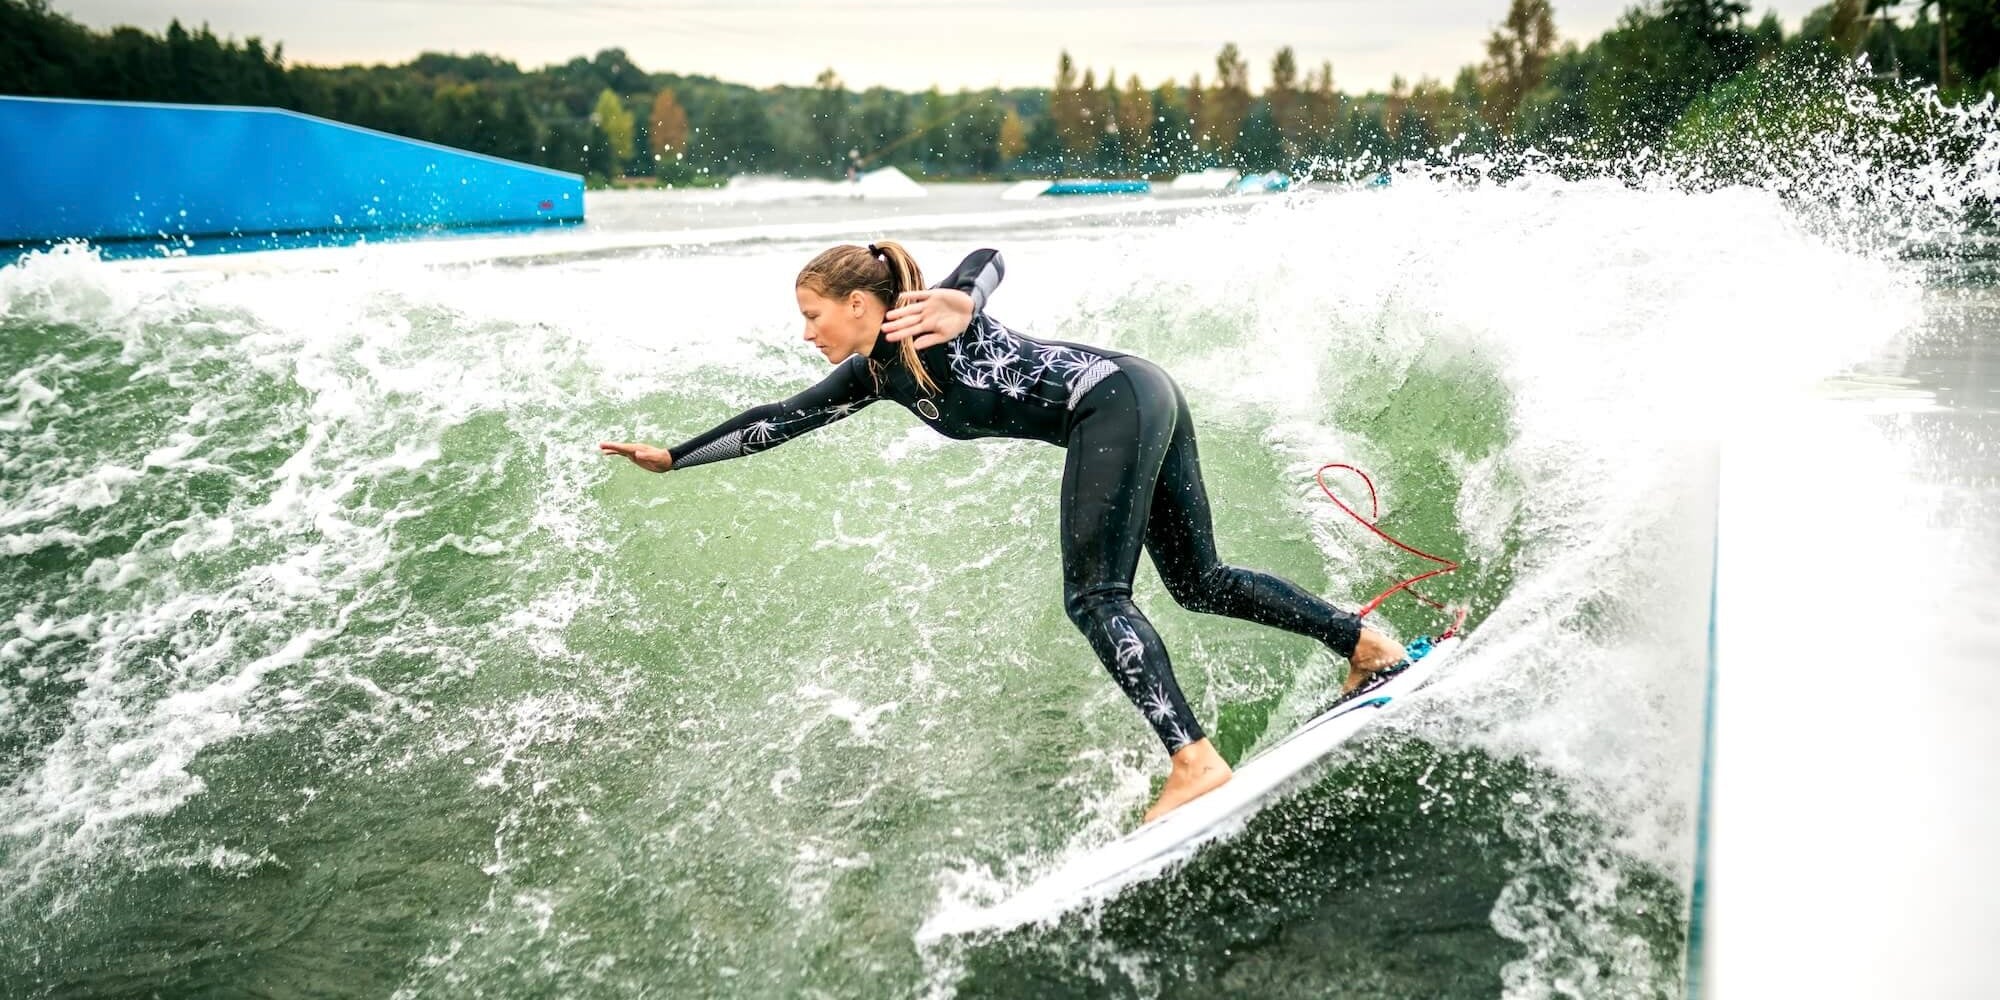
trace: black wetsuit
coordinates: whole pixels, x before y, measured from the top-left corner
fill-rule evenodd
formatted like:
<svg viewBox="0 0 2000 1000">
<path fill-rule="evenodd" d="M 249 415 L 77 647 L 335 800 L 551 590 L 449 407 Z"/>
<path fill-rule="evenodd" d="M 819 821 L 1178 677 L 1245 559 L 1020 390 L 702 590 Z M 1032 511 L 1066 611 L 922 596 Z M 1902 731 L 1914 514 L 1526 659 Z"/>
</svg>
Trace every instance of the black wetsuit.
<svg viewBox="0 0 2000 1000">
<path fill-rule="evenodd" d="M 1142 358 L 1102 348 L 1026 337 L 987 315 L 984 306 L 1004 273 L 998 252 L 980 249 L 936 287 L 964 290 L 974 299 L 974 317 L 961 336 L 918 352 L 920 361 L 941 392 L 928 396 L 901 360 L 901 346 L 879 336 L 871 355 L 848 357 L 828 378 L 783 402 L 755 407 L 670 450 L 675 470 L 763 451 L 885 398 L 897 402 L 944 435 L 961 439 L 995 436 L 1035 439 L 1067 447 L 1060 507 L 1065 609 L 1119 685 L 1152 725 L 1170 755 L 1204 735 L 1178 688 L 1167 652 L 1150 623 L 1132 601 L 1132 584 L 1142 543 L 1173 599 L 1190 610 L 1251 620 L 1317 638 L 1345 658 L 1352 655 L 1359 638 L 1361 619 L 1272 574 L 1225 565 L 1216 557 L 1210 511 L 1200 475 L 1192 418 L 1183 394 L 1164 370 Z"/>
</svg>

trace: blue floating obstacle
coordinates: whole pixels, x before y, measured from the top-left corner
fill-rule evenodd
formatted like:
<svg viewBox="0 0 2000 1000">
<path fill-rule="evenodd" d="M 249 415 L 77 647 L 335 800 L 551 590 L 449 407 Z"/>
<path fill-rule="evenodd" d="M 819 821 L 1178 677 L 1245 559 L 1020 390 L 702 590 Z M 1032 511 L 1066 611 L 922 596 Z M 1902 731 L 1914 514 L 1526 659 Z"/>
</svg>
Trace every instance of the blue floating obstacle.
<svg viewBox="0 0 2000 1000">
<path fill-rule="evenodd" d="M 1142 179 L 1124 180 L 1084 179 L 1067 179 L 1053 182 L 1040 193 L 1046 196 L 1060 196 L 1118 194 L 1148 194 L 1151 190 L 1150 182 Z"/>
<path fill-rule="evenodd" d="M 582 177 L 278 109 L 10 97 L 0 97 L 0 222 L 0 243 L 22 244 L 67 239 L 113 240 L 259 236 L 406 228 L 503 226 L 580 222 L 584 216 Z"/>
</svg>

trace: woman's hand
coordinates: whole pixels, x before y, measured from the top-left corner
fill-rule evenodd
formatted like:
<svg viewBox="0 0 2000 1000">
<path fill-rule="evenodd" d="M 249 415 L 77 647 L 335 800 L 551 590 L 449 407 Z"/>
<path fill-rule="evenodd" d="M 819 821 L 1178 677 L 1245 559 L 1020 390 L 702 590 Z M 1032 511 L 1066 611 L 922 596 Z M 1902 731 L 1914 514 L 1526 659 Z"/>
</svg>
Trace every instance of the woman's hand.
<svg viewBox="0 0 2000 1000">
<path fill-rule="evenodd" d="M 612 455 L 623 455 L 642 468 L 654 473 L 664 473 L 670 469 L 673 461 L 672 455 L 665 449 L 638 443 L 626 443 L 600 442 L 601 454 Z"/>
<path fill-rule="evenodd" d="M 896 308 L 886 313 L 882 332 L 890 342 L 899 342 L 915 336 L 914 346 L 920 350 L 949 340 L 963 332 L 968 326 L 973 314 L 973 300 L 969 294 L 955 289 L 930 289 L 903 293 Z"/>
</svg>

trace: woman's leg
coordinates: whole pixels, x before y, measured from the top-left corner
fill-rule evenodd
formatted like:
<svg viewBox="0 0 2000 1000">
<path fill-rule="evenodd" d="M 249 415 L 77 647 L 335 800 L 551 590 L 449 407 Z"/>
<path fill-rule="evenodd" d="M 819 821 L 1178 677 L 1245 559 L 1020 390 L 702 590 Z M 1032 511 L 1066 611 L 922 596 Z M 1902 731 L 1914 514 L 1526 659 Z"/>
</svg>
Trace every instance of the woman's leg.
<svg viewBox="0 0 2000 1000">
<path fill-rule="evenodd" d="M 1132 601 L 1132 583 L 1163 461 L 1175 432 L 1176 415 L 1171 400 L 1136 391 L 1132 380 L 1122 372 L 1111 375 L 1090 391 L 1078 405 L 1067 443 L 1060 511 L 1066 611 L 1115 680 L 1153 728 L 1171 757 L 1205 736 L 1176 683 L 1167 652 L 1150 622 Z"/>
<path fill-rule="evenodd" d="M 1148 390 L 1172 397 L 1176 412 L 1173 434 L 1163 459 L 1149 514 L 1146 545 L 1169 595 L 1188 610 L 1239 618 L 1316 638 L 1344 658 L 1354 658 L 1363 626 L 1359 616 L 1335 607 L 1288 580 L 1269 573 L 1223 564 L 1216 553 L 1211 513 L 1201 476 L 1192 418 L 1183 394 L 1162 369 L 1147 363 L 1135 366 L 1134 376 Z"/>
</svg>

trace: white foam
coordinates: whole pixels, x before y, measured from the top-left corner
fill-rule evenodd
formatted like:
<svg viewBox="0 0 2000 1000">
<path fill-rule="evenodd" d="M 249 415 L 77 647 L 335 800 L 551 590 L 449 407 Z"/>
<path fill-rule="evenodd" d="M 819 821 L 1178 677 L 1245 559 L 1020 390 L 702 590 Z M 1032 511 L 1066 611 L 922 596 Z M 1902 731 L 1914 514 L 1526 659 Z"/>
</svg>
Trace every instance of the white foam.
<svg viewBox="0 0 2000 1000">
<path fill-rule="evenodd" d="M 1478 627 L 1431 698 L 1399 724 L 1428 739 L 1526 759 L 1618 832 L 1612 845 L 1541 845 L 1576 864 L 1579 899 L 1563 914 L 1516 881 L 1497 904 L 1493 924 L 1530 952 L 1506 971 L 1510 990 L 1545 990 L 1578 954 L 1575 927 L 1610 936 L 1625 857 L 1685 876 L 1691 835 L 1693 662 L 1615 610 L 1654 602 L 1678 618 L 1705 552 L 1682 544 L 1702 499 L 1704 442 L 1897 335 L 1921 309 L 1910 270 L 1802 228 L 1776 196 L 1741 189 L 1701 195 L 1532 175 L 1514 184 L 1473 188 L 1406 175 L 1384 190 L 1292 193 L 1235 214 L 1194 215 L 1173 226 L 1070 227 L 1085 209 L 898 218 L 888 230 L 1050 225 L 1044 235 L 1008 239 L 1009 279 L 992 308 L 1028 333 L 1123 347 L 1163 361 L 1188 390 L 1198 422 L 1230 421 L 1269 453 L 1342 592 L 1379 578 L 1369 547 L 1311 485 L 1309 471 L 1330 458 L 1378 467 L 1411 446 L 1340 422 L 1361 400 L 1464 371 L 1497 384 L 1499 452 L 1443 458 L 1465 481 L 1456 497 L 1422 496 L 1422 483 L 1384 480 L 1384 502 L 1455 512 L 1471 555 L 1489 559 L 1516 539 L 1515 584 Z M 846 238 L 855 222 L 673 234 L 573 234 L 111 264 L 66 248 L 0 270 L 0 315 L 41 325 L 73 324 L 116 345 L 134 377 L 209 393 L 118 462 L 81 464 L 59 450 L 34 451 L 0 538 L 14 552 L 90 543 L 75 515 L 110 511 L 164 477 L 228 468 L 231 449 L 278 449 L 287 457 L 225 509 L 188 514 L 80 574 L 103 603 L 18 609 L 0 661 L 28 665 L 0 700 L 0 721 L 19 716 L 29 684 L 74 683 L 63 734 L 0 804 L 15 886 L 52 858 L 85 859 L 132 819 L 170 812 L 204 791 L 187 766 L 212 746 L 276 725 L 334 685 L 385 711 L 418 711 L 333 631 L 395 574 L 399 522 L 424 512 L 363 503 L 373 490 L 452 473 L 494 483 L 528 465 L 538 486 L 502 523 L 446 534 L 426 546 L 491 558 L 524 549 L 538 583 L 490 637 L 574 666 L 566 634 L 596 604 L 616 596 L 597 498 L 609 477 L 595 440 L 673 435 L 642 403 L 663 391 L 711 393 L 717 417 L 826 372 L 801 346 L 789 290 L 800 252 L 728 241 Z M 1050 799 L 1077 808 L 1052 846 L 1017 858 L 942 858 L 935 911 L 987 902 L 1111 835 L 1145 796 L 1155 753 L 1142 732 L 1106 731 L 1107 748 L 1079 755 Z M 537 753 L 577 738 L 579 720 L 617 716 L 617 706 L 531 693 L 425 745 L 469 757 L 468 785 L 531 799 L 547 778 Z M 882 434 L 897 482 L 867 484 L 906 498 L 938 486 L 1046 497 L 1046 449 L 982 445 L 974 463 L 929 430 Z M 919 690 L 893 697 L 835 682 L 777 687 L 805 708 L 775 724 L 801 732 L 840 719 L 847 739 L 868 744 L 925 711 L 932 663 L 918 662 Z M 953 574 L 1000 558 L 841 522 L 831 548 L 870 548 L 896 572 L 892 600 L 916 600 Z M 482 670 L 476 645 L 387 601 L 381 643 L 434 664 L 436 685 Z M 15 376 L 0 404 L 10 448 L 79 403 L 52 362 Z M 491 460 L 453 466 L 449 438 L 478 424 L 505 439 Z M 494 834 L 489 875 L 501 886 L 520 856 L 519 811 Z M 802 860 L 819 887 L 862 853 L 830 840 Z M 786 796 L 813 762 L 760 762 L 750 785 Z M 494 905 L 518 911 L 530 936 L 548 931 L 547 907 L 508 888 Z M 629 403 L 631 427 L 603 428 L 576 414 L 578 401 Z M 936 268 L 976 244 L 959 237 L 909 241 Z M 1544 796 L 1522 803 L 1520 838 L 1553 837 Z M 68 635 L 85 647 L 58 667 L 36 656 Z M 199 383 L 196 361 L 214 361 L 245 382 Z M 1107 685 L 1088 704 L 1106 718 L 1129 710 Z M 1582 948 L 1624 962 L 1626 943 L 1604 936 Z M 734 501 L 790 505 L 798 492 L 775 489 Z M 973 500 L 925 497 L 937 521 Z M 1609 639 L 1565 623 L 1605 613 Z M 1101 221 L 1126 223 L 1125 206 L 1099 206 Z M 431 957 L 450 963 L 464 936 Z"/>
<path fill-rule="evenodd" d="M 1427 706 L 1399 723 L 1430 739 L 1477 744 L 1573 781 L 1568 801 L 1527 811 L 1584 808 L 1617 833 L 1608 844 L 1548 845 L 1596 895 L 1578 904 L 1603 940 L 1578 942 L 1557 929 L 1575 914 L 1545 911 L 1523 881 L 1496 906 L 1495 926 L 1531 949 L 1507 974 L 1524 991 L 1578 954 L 1621 953 L 1614 923 L 1627 857 L 1688 879 L 1692 863 L 1710 522 L 1718 436 L 1893 340 L 1921 313 L 1916 275 L 1879 257 L 1830 244 L 1797 224 L 1776 195 L 1741 189 L 1703 195 L 1538 177 L 1521 184 L 1473 189 L 1412 176 L 1380 191 L 1293 194 L 1241 215 L 1214 215 L 1114 237 L 1114 247 L 1052 246 L 1035 271 L 1086 274 L 1097 287 L 1081 297 L 1104 318 L 1061 333 L 1103 341 L 1164 361 L 1190 392 L 1199 421 L 1244 402 L 1267 425 L 1266 444 L 1283 457 L 1338 579 L 1381 579 L 1367 564 L 1382 557 L 1310 485 L 1311 469 L 1335 459 L 1377 468 L 1410 442 L 1371 441 L 1327 421 L 1335 401 L 1394 388 L 1413 370 L 1492 372 L 1506 389 L 1505 450 L 1482 456 L 1448 455 L 1468 481 L 1446 504 L 1464 523 L 1471 556 L 1494 556 L 1509 533 L 1519 540 L 1514 587 L 1485 618 Z M 976 865 L 944 876 L 930 918 L 976 907 L 1071 859 L 1088 839 L 1011 875 Z M 1633 959 L 1600 985 L 1617 989 L 1648 981 L 1652 967 Z M 1230 316 L 1213 340 L 1181 342 L 1174 327 Z M 1569 619 L 1609 613 L 1604 636 L 1572 631 Z M 1118 314 L 1136 301 L 1163 314 L 1136 328 Z M 1214 253 L 1215 246 L 1285 247 L 1280 256 Z M 1408 485 L 1378 481 L 1392 510 Z M 1623 605 L 1656 620 L 1616 616 Z"/>
</svg>

